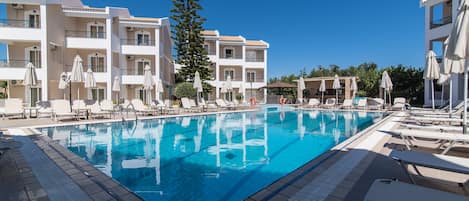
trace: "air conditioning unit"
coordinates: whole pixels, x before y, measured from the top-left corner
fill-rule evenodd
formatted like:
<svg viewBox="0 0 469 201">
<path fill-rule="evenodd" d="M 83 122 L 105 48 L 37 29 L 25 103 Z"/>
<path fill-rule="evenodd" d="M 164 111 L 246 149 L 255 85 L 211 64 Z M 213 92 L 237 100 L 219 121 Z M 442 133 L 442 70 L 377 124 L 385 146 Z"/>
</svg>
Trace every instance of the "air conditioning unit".
<svg viewBox="0 0 469 201">
<path fill-rule="evenodd" d="M 127 60 L 134 60 L 135 58 L 135 56 L 127 56 Z"/>
<path fill-rule="evenodd" d="M 16 80 L 11 80 L 11 85 L 14 86 L 21 85 L 20 81 Z"/>
<path fill-rule="evenodd" d="M 23 5 L 21 4 L 12 4 L 12 7 L 15 9 L 23 9 Z"/>
<path fill-rule="evenodd" d="M 132 27 L 127 27 L 127 31 L 134 31 L 134 28 Z"/>
</svg>

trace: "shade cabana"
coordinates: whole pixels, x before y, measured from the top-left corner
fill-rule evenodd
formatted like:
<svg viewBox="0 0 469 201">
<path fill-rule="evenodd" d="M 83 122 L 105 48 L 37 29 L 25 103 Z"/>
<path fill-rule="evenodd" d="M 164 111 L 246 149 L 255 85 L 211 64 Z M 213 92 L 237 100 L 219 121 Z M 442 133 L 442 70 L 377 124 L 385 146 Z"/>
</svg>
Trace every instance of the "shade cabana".
<svg viewBox="0 0 469 201">
<path fill-rule="evenodd" d="M 288 95 L 284 93 L 294 94 L 293 93 L 293 92 L 297 87 L 296 85 L 283 82 L 274 82 L 263 87 L 261 88 L 266 88 L 268 91 L 267 103 L 278 103 L 280 95 Z"/>
<path fill-rule="evenodd" d="M 304 98 L 318 98 L 320 101 L 322 93 L 321 94 L 320 88 L 321 82 L 325 81 L 325 86 L 326 90 L 324 92 L 324 99 L 329 98 L 336 98 L 336 92 L 333 88 L 333 84 L 335 77 L 332 76 L 328 77 L 324 77 L 304 78 L 306 90 Z M 358 82 L 359 78 L 355 76 L 337 76 L 340 82 L 341 88 L 339 91 L 339 100 L 349 99 L 353 99 L 352 82 L 353 77 Z M 299 82 L 296 79 L 295 82 Z"/>
</svg>

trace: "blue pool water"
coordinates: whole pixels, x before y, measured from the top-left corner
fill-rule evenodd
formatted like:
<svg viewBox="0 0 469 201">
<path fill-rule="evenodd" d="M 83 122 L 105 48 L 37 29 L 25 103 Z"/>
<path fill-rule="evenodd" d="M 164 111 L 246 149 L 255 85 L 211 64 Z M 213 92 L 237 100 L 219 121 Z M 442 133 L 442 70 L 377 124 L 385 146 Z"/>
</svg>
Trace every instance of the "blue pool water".
<svg viewBox="0 0 469 201">
<path fill-rule="evenodd" d="M 122 184 L 146 200 L 240 200 L 252 194 L 325 152 L 342 141 L 371 125 L 383 117 L 383 113 L 318 111 L 282 111 L 282 107 L 275 109 L 264 109 L 258 112 L 252 112 L 158 119 L 111 123 L 106 123 L 42 128 L 41 131 Z"/>
</svg>

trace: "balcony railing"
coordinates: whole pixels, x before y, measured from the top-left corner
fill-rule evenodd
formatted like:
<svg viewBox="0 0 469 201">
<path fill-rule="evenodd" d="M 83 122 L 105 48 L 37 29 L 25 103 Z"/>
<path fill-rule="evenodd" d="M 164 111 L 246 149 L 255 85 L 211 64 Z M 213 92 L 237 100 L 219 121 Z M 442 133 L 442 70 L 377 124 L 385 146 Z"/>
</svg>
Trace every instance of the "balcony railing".
<svg viewBox="0 0 469 201">
<path fill-rule="evenodd" d="M 14 60 L 0 59 L 0 68 L 25 68 L 30 61 L 26 60 Z M 41 68 L 41 64 L 36 62 L 32 62 L 36 68 Z"/>
<path fill-rule="evenodd" d="M 143 46 L 155 46 L 155 41 L 153 40 L 145 40 L 129 39 L 122 39 L 121 41 L 121 45 L 126 45 Z"/>
<path fill-rule="evenodd" d="M 246 60 L 248 62 L 264 62 L 264 58 L 251 58 L 247 57 Z"/>
<path fill-rule="evenodd" d="M 220 59 L 243 59 L 243 57 L 241 56 L 236 55 L 234 56 L 220 56 Z"/>
<path fill-rule="evenodd" d="M 25 20 L 7 19 L 0 19 L 0 27 L 9 27 L 26 28 L 40 28 L 40 24 L 36 22 L 32 21 Z"/>
<path fill-rule="evenodd" d="M 106 37 L 106 32 L 99 32 L 81 31 L 75 31 L 67 30 L 66 33 L 66 37 L 86 38 L 92 38 L 101 39 L 105 39 Z"/>
<path fill-rule="evenodd" d="M 106 65 L 100 66 L 86 65 L 82 65 L 83 67 L 83 71 L 86 72 L 90 67 L 94 74 L 95 73 L 103 73 L 107 72 L 107 70 Z M 64 70 L 66 72 L 71 72 L 73 67 L 73 65 L 65 65 Z"/>
<path fill-rule="evenodd" d="M 431 21 L 430 27 L 431 29 L 442 26 L 448 24 L 452 23 L 452 18 L 451 16 L 447 16 L 440 19 L 434 20 Z"/>
</svg>

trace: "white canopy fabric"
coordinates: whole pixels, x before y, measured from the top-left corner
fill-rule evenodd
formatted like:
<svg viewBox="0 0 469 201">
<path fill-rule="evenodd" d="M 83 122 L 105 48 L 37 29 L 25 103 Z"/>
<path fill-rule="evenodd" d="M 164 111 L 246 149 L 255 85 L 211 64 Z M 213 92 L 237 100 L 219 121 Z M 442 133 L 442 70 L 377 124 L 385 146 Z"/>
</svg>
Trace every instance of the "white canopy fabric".
<svg viewBox="0 0 469 201">
<path fill-rule="evenodd" d="M 353 92 L 353 96 L 355 96 L 355 94 L 358 90 L 358 84 L 357 86 L 356 78 L 354 77 L 352 77 L 351 82 L 351 86 L 350 88 Z"/>
<path fill-rule="evenodd" d="M 382 78 L 380 84 L 380 88 L 384 89 L 384 105 L 386 105 L 386 95 L 388 92 L 389 96 L 389 101 L 391 101 L 391 96 L 390 92 L 392 91 L 393 85 L 392 81 L 387 71 L 384 71 L 382 75 Z"/>
<path fill-rule="evenodd" d="M 161 79 L 160 78 L 157 82 L 156 91 L 156 93 L 161 94 L 159 93 L 164 93 L 164 87 L 163 83 Z"/>
<path fill-rule="evenodd" d="M 331 88 L 336 89 L 340 89 L 341 87 L 339 77 L 340 76 L 336 75 L 334 76 L 333 87 Z"/>
<path fill-rule="evenodd" d="M 96 79 L 95 81 L 94 75 L 91 69 L 89 68 L 87 71 L 85 79 L 84 87 L 88 89 L 92 88 L 96 88 Z"/>
<path fill-rule="evenodd" d="M 83 62 L 80 56 L 78 55 L 76 55 L 74 59 L 74 60 L 71 73 L 70 80 L 72 82 L 84 82 L 85 78 L 82 63 Z"/>
<path fill-rule="evenodd" d="M 58 87 L 60 89 L 66 89 L 68 85 L 67 78 L 67 73 L 63 72 L 60 75 Z"/>
<path fill-rule="evenodd" d="M 238 89 L 238 93 L 243 94 L 244 94 L 244 92 L 245 88 L 243 83 L 240 83 L 240 87 Z"/>
<path fill-rule="evenodd" d="M 29 106 L 31 106 L 32 102 L 31 87 L 31 86 L 35 86 L 38 84 L 36 71 L 34 65 L 30 62 L 29 62 L 26 67 L 26 69 L 23 81 L 23 85 L 26 85 L 25 90 L 27 90 L 26 92 L 28 95 L 29 102 Z"/>
<path fill-rule="evenodd" d="M 151 71 L 151 67 L 148 65 L 146 65 L 144 69 L 144 73 L 143 86 L 145 90 L 152 90 L 155 84 Z"/>
<path fill-rule="evenodd" d="M 434 80 L 436 80 L 440 78 L 440 67 L 436 58 L 436 54 L 431 50 L 427 53 L 426 59 L 426 63 L 424 73 L 424 79 L 432 81 L 431 82 L 432 91 L 431 89 L 432 104 L 432 108 L 434 111 L 435 107 L 434 87 L 433 79 Z"/>
<path fill-rule="evenodd" d="M 303 101 L 303 92 L 306 88 L 305 86 L 305 82 L 303 77 L 300 77 L 299 80 L 298 84 L 298 88 L 297 95 L 298 93 L 298 98 L 302 103 Z"/>
<path fill-rule="evenodd" d="M 440 74 L 440 76 L 437 82 L 437 84 L 442 85 L 444 85 L 448 84 L 449 81 L 451 76 L 450 74 Z"/>
<path fill-rule="evenodd" d="M 197 71 L 196 70 L 194 77 L 193 88 L 197 90 L 198 93 L 203 92 L 203 88 L 199 72 Z"/>
<path fill-rule="evenodd" d="M 114 92 L 120 92 L 121 88 L 120 76 L 119 78 L 119 76 L 115 76 L 113 81 L 112 90 Z"/>
<path fill-rule="evenodd" d="M 221 91 L 219 92 L 223 93 L 227 93 L 228 89 L 227 91 L 226 83 L 223 83 L 221 89 Z"/>
<path fill-rule="evenodd" d="M 23 81 L 23 85 L 28 86 L 36 86 L 38 82 L 37 80 L 37 76 L 36 71 L 34 65 L 30 62 L 29 62 L 26 67 L 26 69 Z"/>
<path fill-rule="evenodd" d="M 233 86 L 232 88 L 232 80 L 231 76 L 228 76 L 226 81 L 225 86 L 227 90 L 232 90 Z"/>
<path fill-rule="evenodd" d="M 325 80 L 321 80 L 321 84 L 320 85 L 319 90 L 321 93 L 321 104 L 324 103 L 324 93 L 326 90 Z"/>
<path fill-rule="evenodd" d="M 446 48 L 445 57 L 447 59 L 454 65 L 455 60 L 461 62 L 462 66 L 464 70 L 464 89 L 463 87 L 464 95 L 464 108 L 467 108 L 467 97 L 468 77 L 467 68 L 465 65 L 465 61 L 467 57 L 468 45 L 468 37 L 469 15 L 468 17 L 469 0 L 461 0 L 460 5 L 458 9 L 458 14 L 456 20 L 453 24 L 452 30 L 449 36 L 448 40 L 448 44 Z M 466 134 L 467 118 L 467 111 L 468 110 L 464 109 L 463 120 L 463 130 Z M 450 69 L 452 73 L 461 73 L 461 68 L 455 68 L 455 70 L 452 70 L 453 66 L 449 67 L 445 67 L 445 73 L 449 73 L 446 68 Z"/>
</svg>

